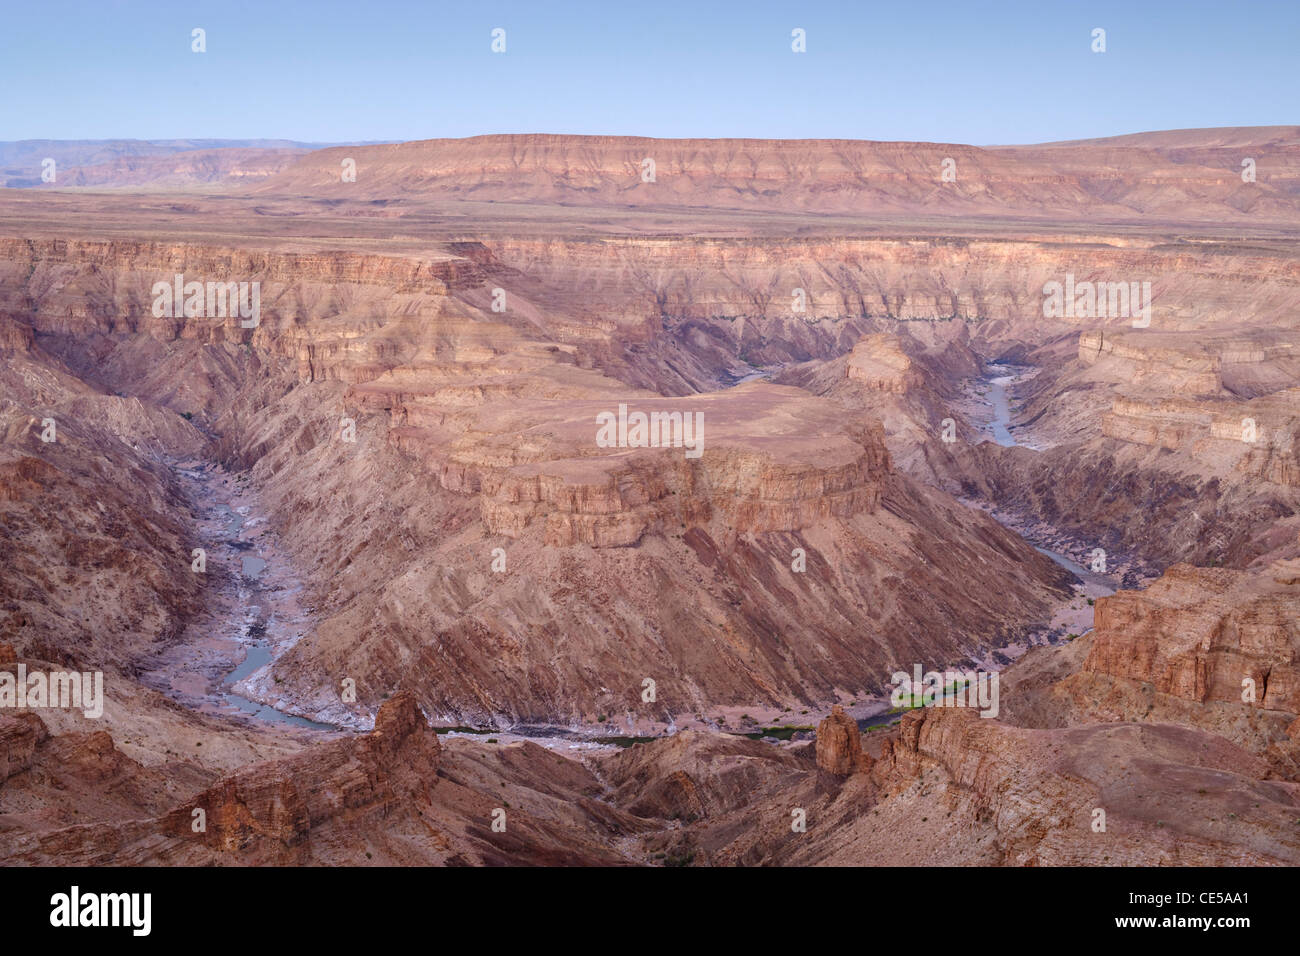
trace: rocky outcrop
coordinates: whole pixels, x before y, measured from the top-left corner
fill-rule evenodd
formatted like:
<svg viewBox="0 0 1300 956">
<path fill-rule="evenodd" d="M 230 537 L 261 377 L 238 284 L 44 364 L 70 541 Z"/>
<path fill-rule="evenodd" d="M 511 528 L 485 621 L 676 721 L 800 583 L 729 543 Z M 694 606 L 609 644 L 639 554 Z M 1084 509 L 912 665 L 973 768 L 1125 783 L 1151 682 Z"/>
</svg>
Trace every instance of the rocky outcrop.
<svg viewBox="0 0 1300 956">
<path fill-rule="evenodd" d="M 1072 645 L 1035 651 L 1004 672 L 1003 693 L 1010 705 L 1005 719 L 1027 727 L 1066 727 L 1113 721 L 1174 724 L 1229 740 L 1264 764 L 1257 776 L 1300 782 L 1300 722 L 1300 632 L 1298 626 L 1300 562 L 1285 559 L 1259 569 L 1236 570 L 1175 565 L 1144 590 L 1124 591 L 1097 600 L 1094 631 Z"/>
<path fill-rule="evenodd" d="M 863 750 L 860 731 L 855 721 L 845 713 L 841 706 L 835 704 L 831 714 L 819 723 L 816 734 L 816 761 L 819 768 L 837 776 L 845 776 L 852 773 L 870 771 L 872 760 Z"/>
<path fill-rule="evenodd" d="M 1289 487 L 1300 487 L 1300 470 L 1297 466 L 1296 430 L 1300 423 L 1300 389 L 1290 389 L 1250 401 L 1191 402 L 1170 400 L 1150 401 L 1117 398 L 1110 413 L 1103 417 L 1101 432 L 1107 437 L 1173 451 L 1187 450 L 1199 463 L 1238 479 L 1247 478 L 1261 479 Z"/>
<path fill-rule="evenodd" d="M 1288 562 L 1265 574 L 1175 565 L 1145 591 L 1120 593 L 1097 601 L 1093 647 L 1083 671 L 1151 683 L 1158 692 L 1202 703 L 1213 701 L 1241 704 L 1248 697 L 1261 708 L 1300 714 L 1300 589 L 1281 582 L 1296 574 L 1296 563 Z"/>
<path fill-rule="evenodd" d="M 429 802 L 429 786 L 438 771 L 440 745 L 411 694 L 399 694 L 381 705 L 371 734 L 323 743 L 304 755 L 247 767 L 219 782 L 167 816 L 164 828 L 177 839 L 196 839 L 211 850 L 238 855 L 243 862 L 288 862 L 286 855 L 309 840 L 313 828 L 346 814 L 350 817 L 385 816 L 398 802 Z M 207 828 L 195 834 L 196 809 L 203 811 Z"/>
<path fill-rule="evenodd" d="M 637 815 L 691 823 L 710 818 L 720 818 L 751 805 L 760 794 L 777 793 L 799 780 L 812 766 L 805 758 L 760 742 L 721 734 L 685 731 L 629 749 L 602 761 L 602 771 L 614 786 L 610 799 Z"/>
<path fill-rule="evenodd" d="M 38 745 L 49 737 L 46 726 L 36 714 L 24 713 L 16 715 L 0 714 L 0 784 L 15 774 L 28 768 Z"/>
<path fill-rule="evenodd" d="M 900 394 L 921 383 L 921 376 L 913 369 L 910 357 L 903 351 L 898 336 L 878 334 L 865 337 L 855 346 L 848 359 L 847 378 L 869 389 Z"/>
<path fill-rule="evenodd" d="M 1300 341 L 1292 331 L 1277 329 L 1228 329 L 1206 333 L 1086 332 L 1079 337 L 1079 357 L 1093 379 L 1115 384 L 1111 407 L 1100 419 L 1101 436 L 1175 452 L 1194 470 L 1231 481 L 1262 480 L 1294 488 L 1298 473 L 1295 437 L 1300 424 L 1300 392 L 1293 386 L 1300 374 Z"/>
<path fill-rule="evenodd" d="M 991 841 L 992 861 L 1008 865 L 1121 865 L 1138 861 L 1185 865 L 1284 864 L 1300 858 L 1300 841 L 1292 821 L 1300 802 L 1300 787 L 1262 782 L 1264 762 L 1212 734 L 1166 725 L 1109 724 L 1054 731 L 1013 728 L 962 709 L 928 708 L 905 715 L 897 737 L 872 772 L 888 795 L 877 818 L 892 819 L 894 805 L 912 815 L 928 812 L 943 822 L 936 827 L 917 826 L 909 836 L 916 850 L 932 853 L 941 832 L 949 844 L 950 860 L 961 853 L 959 831 L 974 849 Z M 852 858 L 852 843 L 841 838 L 832 858 L 844 863 Z"/>
<path fill-rule="evenodd" d="M 700 424 L 698 455 L 671 445 L 652 450 L 603 449 L 596 443 L 597 415 L 610 409 L 588 402 L 585 417 L 557 404 L 551 421 L 536 425 L 505 443 L 480 433 L 454 444 L 440 472 L 444 488 L 479 492 L 484 523 L 492 532 L 518 538 L 534 520 L 545 527 L 546 544 L 561 547 L 582 543 L 597 547 L 634 545 L 650 530 L 720 519 L 737 532 L 794 532 L 823 520 L 874 512 L 891 467 L 878 432 L 844 430 L 831 409 L 811 406 L 800 392 L 757 385 L 683 401 L 645 400 L 629 405 L 636 413 L 690 416 Z M 825 436 L 815 443 L 806 436 Z"/>
<path fill-rule="evenodd" d="M 0 862 L 12 865 L 337 865 L 345 862 L 416 865 L 609 865 L 629 862 L 610 845 L 620 836 L 650 829 L 654 825 L 595 798 L 603 788 L 583 765 L 530 743 L 500 747 L 480 741 L 454 741 L 448 753 L 409 695 L 397 695 L 382 706 L 369 735 L 330 737 L 289 755 L 252 763 L 214 778 L 210 771 L 167 751 L 167 763 L 149 768 L 123 754 L 106 731 L 48 736 L 34 715 L 0 716 L 0 770 L 10 766 L 9 779 L 0 778 Z M 217 728 L 191 717 L 182 738 L 198 733 L 215 750 L 238 743 L 238 733 L 228 726 Z"/>
<path fill-rule="evenodd" d="M 30 351 L 34 344 L 34 332 L 30 326 L 7 315 L 0 314 L 0 351 L 26 353 Z"/>
</svg>

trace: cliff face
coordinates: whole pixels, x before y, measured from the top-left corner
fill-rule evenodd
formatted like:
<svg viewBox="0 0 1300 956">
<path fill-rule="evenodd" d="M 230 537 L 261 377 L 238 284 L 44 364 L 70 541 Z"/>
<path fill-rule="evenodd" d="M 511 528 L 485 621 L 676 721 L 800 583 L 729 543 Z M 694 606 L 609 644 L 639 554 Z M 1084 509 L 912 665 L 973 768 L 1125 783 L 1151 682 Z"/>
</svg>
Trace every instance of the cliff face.
<svg viewBox="0 0 1300 956">
<path fill-rule="evenodd" d="M 1300 413 L 1300 395 L 1293 385 L 1300 375 L 1300 340 L 1292 330 L 1245 328 L 1211 333 L 1171 333 L 1157 334 L 1085 332 L 1079 338 L 1079 360 L 1086 366 L 1094 366 L 1100 380 L 1123 381 L 1109 411 L 1101 420 L 1101 435 L 1127 442 L 1186 452 L 1206 471 L 1218 471 L 1234 482 L 1255 479 L 1291 486 L 1296 480 L 1294 440 Z"/>
<path fill-rule="evenodd" d="M 88 386 L 37 345 L 31 327 L 10 320 L 11 335 L 0 349 L 0 567 L 0 638 L 23 654 L 48 660 L 125 669 L 154 642 L 172 639 L 199 605 L 201 586 L 189 569 L 191 559 L 181 498 L 169 477 L 141 465 L 144 459 L 167 450 L 175 454 L 195 453 L 207 445 L 203 436 L 179 415 L 138 399 L 108 394 Z"/>
<path fill-rule="evenodd" d="M 1297 669 L 1300 639 L 1296 623 L 1298 574 L 1292 560 L 1249 572 L 1174 566 L 1144 592 L 1123 592 L 1097 602 L 1097 623 L 1089 651 L 1078 672 L 1061 679 L 1049 693 L 1058 711 L 1074 722 L 1101 719 L 1166 721 L 1211 732 L 1231 740 L 1268 762 L 1268 776 L 1300 780 L 1300 751 L 1294 738 L 1300 713 L 1300 673 Z"/>
<path fill-rule="evenodd" d="M 815 765 L 806 749 L 782 750 L 685 734 L 612 757 L 604 767 L 627 791 L 624 797 L 645 796 L 637 810 L 682 820 L 680 827 L 640 838 L 642 847 L 701 865 L 986 865 L 1291 865 L 1300 855 L 1294 820 L 1300 801 L 1300 785 L 1269 780 L 1266 761 L 1212 733 L 1161 723 L 1108 723 L 1049 729 L 1019 727 L 960 708 L 928 708 L 904 714 L 898 727 L 862 735 L 834 713 L 819 726 Z"/>
<path fill-rule="evenodd" d="M 488 532 L 519 538 L 535 521 L 549 545 L 627 546 L 635 544 L 649 531 L 716 519 L 738 533 L 797 532 L 822 520 L 874 513 L 891 468 L 880 436 L 867 427 L 856 433 L 843 429 L 833 408 L 810 406 L 799 391 L 754 385 L 719 394 L 674 401 L 647 399 L 625 403 L 632 414 L 684 417 L 687 442 L 699 441 L 698 448 L 603 451 L 593 440 L 599 415 L 617 413 L 611 402 L 548 403 L 547 417 L 504 440 L 486 437 L 481 429 L 471 430 L 439 449 L 438 434 L 405 427 L 396 438 L 399 448 L 416 454 L 438 471 L 443 488 L 477 495 Z M 391 412 L 406 418 L 405 408 Z"/>
<path fill-rule="evenodd" d="M 755 238 L 741 237 L 635 236 L 588 238 L 484 238 L 499 268 L 508 267 L 538 282 L 571 316 L 599 316 L 633 327 L 649 315 L 684 321 L 724 317 L 768 322 L 790 330 L 811 325 L 805 341 L 815 340 L 824 319 L 877 317 L 904 321 L 944 319 L 980 320 L 979 333 L 997 333 L 988 320 L 1013 322 L 1022 339 L 1046 340 L 1055 326 L 1090 330 L 1099 324 L 1130 330 L 1137 314 L 1105 317 L 1097 311 L 1052 319 L 1045 313 L 1045 284 L 1072 276 L 1077 283 L 1150 281 L 1151 328 L 1210 327 L 1241 321 L 1245 302 L 1252 316 L 1285 318 L 1293 326 L 1293 298 L 1300 267 L 1283 249 L 1225 243 L 1209 252 L 1195 243 L 1171 244 L 1138 237 L 1099 242 L 1090 237 L 992 239 L 947 237 L 883 238 Z M 740 339 L 741 328 L 733 328 L 732 340 Z"/>
<path fill-rule="evenodd" d="M 263 328 L 248 331 L 232 321 L 206 333 L 190 322 L 184 334 L 244 342 L 293 356 L 304 375 L 361 382 L 400 365 L 381 339 L 363 333 L 390 316 L 452 328 L 464 357 L 499 355 L 501 337 L 550 342 L 586 368 L 595 365 L 621 381 L 666 395 L 712 390 L 761 366 L 837 357 L 869 333 L 943 322 L 969 322 L 983 352 L 1104 326 L 1122 333 L 1132 318 L 1046 318 L 1044 286 L 1073 274 L 1079 281 L 1151 282 L 1152 329 L 1212 329 L 1243 320 L 1291 327 L 1298 265 L 1280 249 L 1227 242 L 1209 251 L 1194 243 L 1170 244 L 1137 238 L 1098 244 L 1089 237 L 1043 240 L 700 237 L 687 231 L 656 238 L 545 236 L 396 244 L 402 253 L 384 252 L 380 240 L 356 240 L 366 251 L 303 251 L 303 243 L 258 238 L 265 251 L 215 243 L 201 234 L 175 243 L 114 240 L 10 239 L 5 246 L 4 305 L 21 314 L 38 304 L 38 330 L 146 331 L 164 338 L 180 334 L 181 322 L 150 316 L 153 283 L 188 271 L 189 279 L 259 281 L 262 291 Z M 88 268 L 107 269 L 114 276 L 107 288 L 84 274 Z M 196 203 L 191 228 L 198 230 L 213 215 Z M 251 231 L 265 224 L 255 218 L 236 227 Z"/>
<path fill-rule="evenodd" d="M 1125 591 L 1097 600 L 1095 630 L 1067 646 L 1033 651 L 1004 674 L 1005 721 L 1026 727 L 1059 728 L 1118 721 L 1174 725 L 1225 740 L 1252 756 L 1252 775 L 1260 779 L 1300 781 L 1297 657 L 1300 648 L 1296 617 L 1300 572 L 1293 558 L 1243 571 L 1176 564 L 1142 591 Z"/>
<path fill-rule="evenodd" d="M 1300 714 L 1300 673 L 1295 670 L 1300 651 L 1300 591 L 1295 587 L 1300 571 L 1294 562 L 1278 564 L 1272 571 L 1259 574 L 1176 565 L 1144 592 L 1124 592 L 1098 601 L 1093 647 L 1083 670 L 1152 684 L 1157 691 L 1197 702 L 1219 701 L 1240 704 L 1247 690 L 1261 709 Z"/>
<path fill-rule="evenodd" d="M 968 492 L 988 497 L 1005 510 L 1052 527 L 1078 541 L 1081 554 L 1101 546 L 1108 554 L 1136 556 L 1158 570 L 1180 560 L 1241 568 L 1285 556 L 1300 529 L 1296 433 L 1300 425 L 1296 331 L 1286 322 L 1256 321 L 1244 315 L 1232 324 L 1197 330 L 1095 329 L 1039 347 L 1026 360 L 1042 369 L 1016 389 L 1016 436 L 1036 451 L 979 446 L 959 455 L 948 476 Z"/>
<path fill-rule="evenodd" d="M 29 768 L 36 748 L 49 735 L 44 725 L 34 714 L 22 714 L 12 717 L 7 715 L 0 718 L 0 783 Z"/>
<path fill-rule="evenodd" d="M 368 828 L 393 813 L 410 813 L 415 807 L 428 804 L 439 767 L 441 745 L 411 696 L 399 695 L 381 705 L 371 734 L 334 741 L 295 757 L 249 766 L 221 780 L 165 816 L 158 827 L 178 842 L 192 841 L 217 854 L 230 854 L 244 864 L 306 862 L 312 838 L 345 820 L 349 826 Z M 203 810 L 208 823 L 203 833 L 193 833 L 194 810 Z"/>
</svg>

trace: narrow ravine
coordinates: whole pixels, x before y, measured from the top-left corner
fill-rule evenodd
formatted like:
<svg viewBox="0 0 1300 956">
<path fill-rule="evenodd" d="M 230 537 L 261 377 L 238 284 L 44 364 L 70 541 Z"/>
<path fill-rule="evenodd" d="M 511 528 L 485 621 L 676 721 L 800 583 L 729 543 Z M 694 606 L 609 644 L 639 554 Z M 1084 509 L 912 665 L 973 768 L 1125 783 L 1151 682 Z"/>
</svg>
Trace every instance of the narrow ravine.
<svg viewBox="0 0 1300 956">
<path fill-rule="evenodd" d="M 1007 393 L 1009 387 L 1016 379 L 1011 375 L 1000 375 L 989 380 L 989 399 L 993 409 L 994 416 L 991 425 L 995 442 L 1005 447 L 1014 446 L 1016 443 L 1009 430 L 1010 420 L 1009 401 Z"/>
<path fill-rule="evenodd" d="M 234 717 L 245 716 L 289 729 L 332 731 L 340 728 L 286 712 L 283 708 L 292 705 L 287 698 L 269 703 L 254 698 L 246 682 L 294 644 L 312 626 L 311 613 L 302 603 L 304 587 L 291 562 L 277 546 L 245 475 L 232 475 L 215 463 L 200 461 L 172 462 L 174 471 L 198 515 L 196 548 L 203 549 L 204 571 L 206 588 L 207 608 L 186 627 L 181 640 L 146 662 L 143 681 L 197 711 Z"/>
<path fill-rule="evenodd" d="M 1036 376 L 1040 372 L 1038 368 L 1007 363 L 989 363 L 982 378 L 968 384 L 968 393 L 961 407 L 973 427 L 988 439 L 1003 447 L 1020 446 L 1038 450 L 1040 446 L 1033 441 L 1016 437 L 1011 433 L 1018 428 L 1013 423 L 1012 403 L 1016 386 Z"/>
<path fill-rule="evenodd" d="M 974 425 L 989 432 L 997 444 L 1007 448 L 1020 444 L 1012 433 L 1014 428 L 1011 406 L 1014 386 L 1038 374 L 1036 368 L 990 363 L 985 377 L 981 382 L 987 389 L 982 400 L 978 397 L 980 385 L 976 385 L 975 403 L 987 406 L 992 416 L 987 422 L 974 421 Z M 1065 554 L 1035 545 L 1037 550 L 1071 572 L 1081 583 L 1081 594 L 1085 602 L 1115 593 L 1117 584 L 1113 576 L 1093 571 L 1083 566 Z M 1006 520 L 996 510 L 986 509 L 997 520 L 1010 530 L 1020 534 L 1022 530 Z M 1092 627 L 1091 603 L 1087 613 L 1073 623 L 1080 624 L 1086 618 L 1086 629 L 1072 633 L 1084 633 Z M 1032 442 L 1025 442 L 1025 447 L 1036 448 Z"/>
<path fill-rule="evenodd" d="M 207 608 L 189 624 L 180 640 L 144 663 L 143 682 L 194 710 L 269 725 L 287 732 L 367 730 L 363 724 L 344 727 L 311 719 L 289 712 L 295 705 L 289 693 L 277 699 L 265 689 L 276 685 L 266 669 L 315 626 L 312 610 L 304 604 L 305 585 L 288 554 L 279 545 L 248 476 L 230 473 L 211 461 L 173 461 L 171 465 L 197 516 L 195 545 L 206 553 Z M 438 733 L 492 740 L 503 744 L 527 740 L 558 751 L 612 750 L 649 737 L 591 735 L 553 726 L 522 726 L 509 729 L 440 728 Z"/>
<path fill-rule="evenodd" d="M 990 650 L 979 662 L 981 670 L 997 672 L 1035 646 L 1057 644 L 1088 633 L 1093 627 L 1094 602 L 1097 598 L 1114 594 L 1117 588 L 1117 577 L 1094 572 L 1065 554 L 1036 545 L 1026 539 L 1036 550 L 1073 574 L 1077 580 L 1073 596 L 1059 605 L 1048 627 L 1030 640 Z M 991 363 L 982 378 L 971 383 L 962 408 L 971 425 L 986 438 L 1004 447 L 1020 445 L 1013 433 L 1015 429 L 1012 410 L 1015 386 L 1037 374 L 1038 368 Z M 845 709 L 863 732 L 897 722 L 902 716 L 883 695 L 864 698 Z M 964 504 L 984 511 L 1013 533 L 1023 537 L 1022 529 L 999 513 L 986 502 L 962 498 Z M 1037 448 L 1032 442 L 1024 442 L 1023 447 Z"/>
</svg>

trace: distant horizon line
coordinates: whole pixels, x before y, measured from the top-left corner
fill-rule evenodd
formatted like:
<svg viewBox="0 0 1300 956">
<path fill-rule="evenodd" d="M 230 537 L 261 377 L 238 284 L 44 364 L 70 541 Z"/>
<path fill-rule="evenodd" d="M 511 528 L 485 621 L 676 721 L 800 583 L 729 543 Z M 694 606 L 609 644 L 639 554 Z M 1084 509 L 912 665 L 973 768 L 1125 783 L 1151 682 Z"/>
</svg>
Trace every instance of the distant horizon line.
<svg viewBox="0 0 1300 956">
<path fill-rule="evenodd" d="M 1050 145 L 1134 137 L 1153 134 L 1228 131 L 1294 130 L 1300 133 L 1300 123 L 1284 124 L 1158 128 L 1103 135 L 1027 142 L 996 142 L 979 144 L 945 140 L 905 139 L 887 138 L 882 139 L 835 136 L 804 137 L 724 136 L 649 136 L 640 134 L 544 132 L 540 131 L 477 133 L 465 136 L 433 136 L 413 138 L 317 141 L 268 136 L 230 137 L 194 136 L 75 138 L 38 137 L 10 140 L 0 140 L 0 144 L 12 146 L 28 144 L 93 144 L 136 143 L 154 145 L 181 143 L 197 143 L 214 144 L 194 148 L 240 148 L 215 144 L 278 144 L 288 144 L 294 147 L 330 148 L 344 146 L 396 145 L 438 141 L 465 141 L 494 138 L 609 139 L 672 141 L 790 142 L 901 143 L 970 146 L 976 148 L 997 148 Z"/>
</svg>

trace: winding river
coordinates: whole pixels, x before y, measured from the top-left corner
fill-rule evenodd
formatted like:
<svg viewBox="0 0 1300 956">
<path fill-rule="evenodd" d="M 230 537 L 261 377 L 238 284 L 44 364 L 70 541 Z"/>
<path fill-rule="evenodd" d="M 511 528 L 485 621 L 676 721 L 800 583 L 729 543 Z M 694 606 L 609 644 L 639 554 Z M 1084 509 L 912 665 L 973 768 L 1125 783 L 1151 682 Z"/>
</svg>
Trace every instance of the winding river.
<svg viewBox="0 0 1300 956">
<path fill-rule="evenodd" d="M 242 603 L 249 611 L 240 628 L 240 643 L 246 649 L 243 661 L 226 675 L 221 685 L 221 698 L 228 705 L 265 721 L 320 730 L 338 730 L 335 726 L 286 713 L 237 693 L 234 689 L 238 683 L 272 662 L 274 657 L 272 643 L 263 636 L 277 623 L 274 609 L 267 620 L 262 619 L 261 611 L 264 595 L 262 577 L 268 567 L 268 560 L 258 554 L 245 553 L 245 546 L 250 545 L 243 537 L 246 521 L 245 517 L 225 503 L 218 503 L 215 511 L 225 519 L 225 544 L 240 552 L 240 575 L 239 594 Z"/>
<path fill-rule="evenodd" d="M 238 478 L 209 463 L 191 462 L 177 467 L 202 515 L 200 534 L 211 559 L 232 572 L 219 579 L 211 608 L 169 660 L 160 659 L 156 676 L 180 698 L 207 711 L 242 713 L 263 722 L 316 731 L 337 731 L 342 728 L 288 713 L 247 694 L 267 697 L 264 683 L 260 691 L 255 677 L 312 626 L 309 614 L 296 601 L 302 587 L 264 527 L 265 517 L 254 514 L 258 499 Z M 987 426 L 998 446 L 1014 447 L 1011 405 L 1013 388 L 1024 376 L 1013 366 L 990 365 L 984 398 L 993 415 Z M 1063 554 L 1040 547 L 1036 549 L 1073 574 L 1084 587 L 1069 603 L 1114 593 L 1115 587 L 1110 578 L 1093 572 Z M 600 737 L 557 728 L 514 728 L 510 736 L 544 737 L 555 743 L 598 742 Z M 896 719 L 877 706 L 867 713 L 854 713 L 862 726 L 874 726 Z M 1090 624 L 1091 608 L 1075 607 L 1081 634 Z M 741 381 L 764 377 L 767 370 L 759 370 Z"/>
<path fill-rule="evenodd" d="M 987 380 L 988 388 L 988 399 L 993 411 L 991 426 L 995 442 L 1005 448 L 1018 445 L 1011 433 L 1010 388 L 1023 377 L 1008 366 L 991 365 L 990 369 L 1000 373 Z M 1115 593 L 1116 588 L 1110 578 L 1089 570 L 1063 554 L 1036 546 L 1037 550 L 1071 572 L 1080 580 L 1107 595 Z"/>
</svg>

